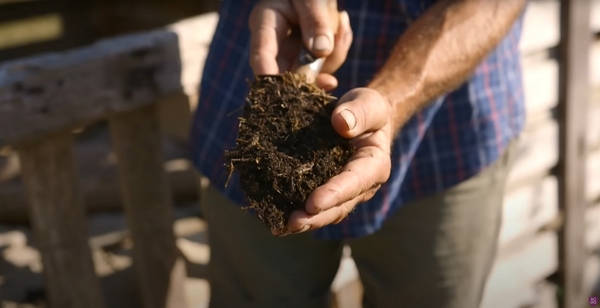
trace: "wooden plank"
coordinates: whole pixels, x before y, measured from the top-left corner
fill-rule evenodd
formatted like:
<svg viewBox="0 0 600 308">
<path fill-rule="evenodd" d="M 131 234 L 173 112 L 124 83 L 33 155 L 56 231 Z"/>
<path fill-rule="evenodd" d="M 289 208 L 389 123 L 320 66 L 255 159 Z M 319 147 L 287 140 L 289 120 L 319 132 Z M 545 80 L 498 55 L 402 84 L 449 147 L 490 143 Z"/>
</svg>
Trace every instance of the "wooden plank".
<svg viewBox="0 0 600 308">
<path fill-rule="evenodd" d="M 485 289 L 481 307 L 484 308 L 515 308 L 525 306 L 531 302 L 533 289 L 536 283 L 552 273 L 557 267 L 557 237 L 555 233 L 551 232 L 545 232 L 522 244 L 522 246 L 514 248 L 510 250 L 501 250 L 495 262 L 487 282 Z"/>
<path fill-rule="evenodd" d="M 219 18 L 218 13 L 209 13 L 197 17 L 186 19 L 167 27 L 167 31 L 171 31 L 177 34 L 179 42 L 179 48 L 182 65 L 181 82 L 185 93 L 189 96 L 198 95 L 199 87 L 205 62 L 209 49 Z"/>
<path fill-rule="evenodd" d="M 585 196 L 587 201 L 592 202 L 597 200 L 600 196 L 600 150 L 594 150 L 596 151 L 589 152 L 586 161 L 586 169 L 585 171 L 586 179 Z"/>
<path fill-rule="evenodd" d="M 82 307 L 98 308 L 103 307 L 99 283 L 95 275 L 88 240 L 86 222 L 80 189 L 78 185 L 73 158 L 72 141 L 70 132 L 63 132 L 36 142 L 20 145 L 19 150 L 22 166 L 23 177 L 29 199 L 29 208 L 36 244 L 42 255 L 44 277 L 49 301 L 51 307 L 77 308 Z"/>
<path fill-rule="evenodd" d="M 47 14 L 51 12 L 55 13 L 61 10 L 64 6 L 65 0 L 43 1 L 15 1 L 11 0 L 2 4 L 1 1 L 7 1 L 5 0 L 0 0 L 1 9 L 0 10 L 0 23 L 13 20 L 30 17 L 42 14 Z"/>
<path fill-rule="evenodd" d="M 351 249 L 349 246 L 345 246 L 343 249 L 342 259 L 339 266 L 338 271 L 331 285 L 331 291 L 335 292 L 340 289 L 345 285 L 349 283 L 354 280 L 359 279 L 358 272 L 356 265 L 354 261 L 351 256 Z"/>
<path fill-rule="evenodd" d="M 530 1 L 525 14 L 522 36 L 520 44 L 520 49 L 525 55 L 540 52 L 558 46 L 560 39 L 560 1 L 554 0 L 546 0 L 542 1 Z M 600 0 L 586 0 L 592 2 L 590 11 L 591 15 L 591 20 L 590 24 L 592 32 L 600 32 Z"/>
<path fill-rule="evenodd" d="M 585 214 L 586 218 L 586 231 L 585 246 L 588 251 L 592 251 L 596 250 L 600 253 L 600 204 L 596 204 L 596 205 L 587 209 Z"/>
<path fill-rule="evenodd" d="M 600 40 L 593 42 L 590 48 L 589 60 L 590 62 L 590 70 L 589 68 L 590 77 L 589 75 L 591 85 L 598 87 L 600 86 Z"/>
<path fill-rule="evenodd" d="M 558 289 L 556 285 L 548 281 L 542 280 L 536 284 L 535 293 L 535 302 L 531 305 L 525 307 L 530 308 L 559 308 L 557 299 Z M 522 306 L 518 308 L 523 308 Z"/>
<path fill-rule="evenodd" d="M 142 302 L 146 308 L 158 308 L 167 307 L 171 308 L 186 307 L 183 283 L 185 276 L 185 264 L 176 246 L 173 230 L 173 207 L 166 176 L 162 166 L 163 160 L 156 109 L 154 104 L 140 109 L 114 115 L 110 120 L 111 135 L 117 156 L 124 205 L 129 227 L 134 244 L 134 262 L 137 274 L 137 282 L 140 288 Z"/>
<path fill-rule="evenodd" d="M 51 13 L 13 21 L 4 23 L 0 23 L 0 37 L 4 37 L 0 43 L 0 50 L 4 49 L 13 48 L 43 41 L 49 41 L 59 39 L 63 34 L 63 24 L 61 16 L 56 13 Z"/>
<path fill-rule="evenodd" d="M 88 213 L 122 210 L 122 202 L 120 194 L 120 188 L 118 184 L 116 170 L 109 166 L 106 170 L 101 170 L 99 174 L 90 174 L 80 177 L 79 185 L 84 197 L 85 207 Z M 2 200 L 0 208 L 0 223 L 26 223 L 28 219 L 26 207 L 28 203 L 23 186 L 20 181 L 12 181 L 14 182 L 0 184 L 0 200 Z M 170 190 L 173 194 L 174 201 L 180 204 L 197 201 L 199 196 L 198 186 L 200 185 L 198 177 L 197 171 L 191 167 L 189 169 L 181 170 L 167 170 L 168 179 Z"/>
<path fill-rule="evenodd" d="M 592 151 L 598 149 L 600 146 L 600 121 L 597 120 L 600 119 L 600 87 L 596 87 L 595 91 L 592 91 L 590 102 L 592 103 L 589 107 L 587 121 L 588 128 L 587 135 L 587 147 L 588 151 Z"/>
<path fill-rule="evenodd" d="M 508 176 L 507 187 L 509 190 L 515 187 L 520 187 L 525 183 L 529 184 L 531 179 L 538 180 L 540 176 L 548 173 L 548 170 L 554 166 L 558 160 L 558 124 L 554 121 L 550 120 L 539 124 L 534 127 L 528 127 L 522 134 L 520 138 L 514 163 Z"/>
<path fill-rule="evenodd" d="M 560 38 L 559 29 L 559 1 L 555 0 L 549 1 L 530 1 L 525 12 L 522 36 L 520 43 L 520 48 L 523 53 L 527 54 L 539 52 L 555 46 L 559 43 Z"/>
<path fill-rule="evenodd" d="M 189 97 L 183 93 L 179 95 L 173 95 L 169 97 L 170 98 L 157 101 L 159 121 L 162 132 L 165 138 L 172 138 L 183 145 L 187 145 L 189 141 L 193 115 L 192 114 L 190 106 Z"/>
<path fill-rule="evenodd" d="M 41 41 L 6 49 L 0 49 L 0 61 L 5 61 L 11 59 L 20 58 L 36 54 L 59 51 L 92 43 L 96 38 L 96 31 L 93 30 L 94 23 L 90 17 L 92 4 L 88 1 L 68 0 L 46 0 L 42 1 L 26 1 L 5 5 L 0 10 L 0 23 L 8 21 L 15 21 L 30 18 L 37 16 L 51 14 L 56 14 L 60 15 L 61 30 L 60 36 L 54 38 L 50 40 Z M 35 35 L 35 32 L 44 31 L 48 31 L 48 29 L 30 29 L 29 33 L 23 33 L 21 36 L 25 37 Z"/>
<path fill-rule="evenodd" d="M 530 236 L 536 233 L 545 226 L 554 220 L 558 214 L 557 183 L 555 176 L 549 176 L 531 184 L 507 193 L 504 199 L 502 224 L 499 237 L 499 249 L 526 236 Z"/>
<path fill-rule="evenodd" d="M 39 1 L 37 0 L 0 0 L 0 6 L 3 5 L 15 3 L 29 2 L 32 1 Z"/>
<path fill-rule="evenodd" d="M 549 91 L 549 89 L 556 89 L 558 86 L 558 64 L 556 60 L 552 59 L 545 59 L 541 61 L 523 61 L 523 81 L 525 97 L 527 117 L 528 125 L 532 120 L 536 118 L 538 114 L 546 113 L 557 105 L 558 101 L 558 96 L 556 91 Z"/>
<path fill-rule="evenodd" d="M 215 12 L 182 21 L 164 29 L 103 40 L 90 46 L 71 51 L 0 63 L 0 145 L 38 136 L 46 131 L 74 127 L 106 116 L 112 112 L 130 110 L 153 103 L 171 94 L 181 93 L 183 89 L 187 95 L 197 95 L 203 65 L 218 18 Z"/>
<path fill-rule="evenodd" d="M 343 251 L 342 258 L 336 275 L 331 285 L 330 289 L 333 294 L 333 302 L 330 308 L 355 308 L 362 307 L 362 298 L 364 291 L 355 262 L 351 256 L 351 250 L 349 246 L 344 246 Z"/>
<path fill-rule="evenodd" d="M 594 32 L 600 32 L 600 0 L 592 0 L 592 5 L 591 13 L 592 11 L 591 21 L 590 23 L 591 27 Z"/>
<path fill-rule="evenodd" d="M 559 134 L 559 149 L 560 157 L 557 172 L 559 183 L 559 204 L 564 220 L 564 225 L 559 237 L 559 272 L 564 290 L 563 307 L 576 308 L 585 306 L 586 294 L 583 293 L 583 281 L 585 254 L 584 247 L 584 211 L 586 206 L 585 195 L 586 113 L 588 101 L 589 83 L 588 68 L 591 37 L 590 24 L 590 1 L 570 0 L 563 0 L 561 4 L 561 42 L 559 50 L 559 58 L 560 68 L 558 117 L 560 125 Z"/>
<path fill-rule="evenodd" d="M 84 202 L 88 212 L 122 210 L 122 203 L 119 189 L 117 168 L 112 149 L 108 127 L 98 126 L 88 128 L 82 133 L 77 135 L 74 148 L 74 152 L 79 172 L 78 182 L 84 197 Z M 177 204 L 197 201 L 199 193 L 199 185 L 198 173 L 189 160 L 189 151 L 186 144 L 170 137 L 164 136 L 161 142 L 165 159 L 164 168 L 167 173 L 169 186 Z M 7 148 L 3 154 L 0 150 L 0 200 L 2 200 L 0 208 L 0 222 L 20 223 L 27 222 L 27 200 L 20 177 L 20 171 L 18 155 Z M 160 122 L 161 129 L 164 122 Z"/>
<path fill-rule="evenodd" d="M 112 112 L 130 110 L 153 103 L 158 99 L 181 90 L 180 76 L 181 72 L 177 36 L 174 32 L 158 31 L 144 34 L 123 37 L 101 42 L 85 48 L 61 54 L 52 54 L 24 60 L 10 62 L 0 65 L 0 145 L 41 135 L 47 132 L 82 124 L 105 116 Z"/>
<path fill-rule="evenodd" d="M 600 253 L 588 255 L 585 264 L 586 271 L 584 277 L 584 294 L 594 295 L 599 296 L 600 294 Z"/>
</svg>

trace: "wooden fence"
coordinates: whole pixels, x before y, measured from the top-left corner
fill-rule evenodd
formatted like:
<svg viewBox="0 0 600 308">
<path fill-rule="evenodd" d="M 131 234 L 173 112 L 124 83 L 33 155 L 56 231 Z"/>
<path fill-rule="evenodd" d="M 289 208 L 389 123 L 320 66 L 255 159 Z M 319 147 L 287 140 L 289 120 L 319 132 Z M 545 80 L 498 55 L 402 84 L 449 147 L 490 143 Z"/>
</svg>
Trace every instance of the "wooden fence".
<svg viewBox="0 0 600 308">
<path fill-rule="evenodd" d="M 498 257 L 488 284 L 483 307 L 525 307 L 529 305 L 540 307 L 554 307 L 557 302 L 564 307 L 587 307 L 588 297 L 600 281 L 600 256 L 592 252 L 600 247 L 598 223 L 600 213 L 597 206 L 586 206 L 596 202 L 600 196 L 600 183 L 597 178 L 599 170 L 591 165 L 596 161 L 594 151 L 600 144 L 600 128 L 592 114 L 599 112 L 600 68 L 600 40 L 594 39 L 600 31 L 600 1 L 531 1 L 527 12 L 521 45 L 527 106 L 528 120 L 521 142 L 521 149 L 508 183 Z M 586 153 L 591 153 L 586 163 Z"/>
<path fill-rule="evenodd" d="M 10 144 L 17 148 L 22 166 L 22 177 L 27 190 L 30 216 L 37 246 L 41 251 L 49 303 L 53 307 L 102 307 L 102 298 L 89 251 L 82 197 L 74 165 L 71 130 L 106 118 L 110 123 L 112 139 L 117 156 L 122 196 L 134 245 L 134 260 L 142 301 L 145 307 L 185 307 L 182 282 L 185 273 L 184 264 L 176 247 L 172 227 L 172 202 L 162 164 L 163 163 L 155 103 L 171 95 L 180 95 L 185 89 L 196 88 L 200 75 L 188 72 L 200 70 L 201 56 L 206 48 L 196 20 L 182 22 L 164 30 L 112 39 L 66 53 L 47 55 L 0 64 L 0 146 Z"/>
<path fill-rule="evenodd" d="M 98 283 L 94 273 L 87 240 L 81 192 L 74 167 L 71 130 L 101 120 L 110 121 L 112 141 L 117 154 L 122 195 L 134 244 L 134 260 L 144 307 L 185 307 L 181 290 L 184 267 L 175 245 L 172 227 L 171 198 L 163 169 L 155 103 L 169 97 L 184 94 L 193 98 L 197 97 L 201 70 L 218 16 L 210 14 L 179 22 L 161 30 L 105 40 L 90 46 L 64 53 L 44 55 L 0 64 L 0 146 L 10 144 L 17 148 L 21 160 L 37 247 L 42 251 L 49 302 L 54 307 L 102 307 Z M 498 256 L 486 289 L 483 307 L 522 307 L 528 305 L 544 306 L 544 300 L 556 304 L 555 293 L 564 294 L 559 300 L 567 307 L 582 307 L 600 276 L 600 243 L 600 159 L 600 41 L 592 39 L 592 34 L 600 33 L 600 0 L 547 1 L 530 1 L 521 45 L 526 93 L 528 118 L 518 155 L 507 188 Z M 350 258 L 345 258 L 334 285 L 340 299 L 356 297 L 357 274 Z M 560 293 L 548 281 L 558 284 Z M 588 183 L 583 189 L 574 184 Z M 581 16 L 590 13 L 589 21 Z M 588 108 L 588 92 L 592 98 Z"/>
</svg>

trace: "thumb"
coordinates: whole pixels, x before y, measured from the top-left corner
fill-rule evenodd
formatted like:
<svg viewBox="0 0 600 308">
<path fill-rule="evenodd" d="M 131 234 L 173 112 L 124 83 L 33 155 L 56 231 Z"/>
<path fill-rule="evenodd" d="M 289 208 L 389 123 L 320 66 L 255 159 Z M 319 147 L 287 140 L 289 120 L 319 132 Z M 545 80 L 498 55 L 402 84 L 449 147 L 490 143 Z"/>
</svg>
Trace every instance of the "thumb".
<svg viewBox="0 0 600 308">
<path fill-rule="evenodd" d="M 304 43 L 313 56 L 318 57 L 326 57 L 330 55 L 334 47 L 334 35 L 337 31 L 339 14 L 337 11 L 337 0 L 293 0 L 292 2 L 297 13 Z"/>
<path fill-rule="evenodd" d="M 390 107 L 386 100 L 377 91 L 367 88 L 357 88 L 350 91 L 340 98 L 338 105 L 332 114 L 332 125 L 337 132 L 342 136 L 346 138 L 353 138 L 367 132 L 372 132 L 383 128 L 388 122 L 390 111 Z"/>
</svg>

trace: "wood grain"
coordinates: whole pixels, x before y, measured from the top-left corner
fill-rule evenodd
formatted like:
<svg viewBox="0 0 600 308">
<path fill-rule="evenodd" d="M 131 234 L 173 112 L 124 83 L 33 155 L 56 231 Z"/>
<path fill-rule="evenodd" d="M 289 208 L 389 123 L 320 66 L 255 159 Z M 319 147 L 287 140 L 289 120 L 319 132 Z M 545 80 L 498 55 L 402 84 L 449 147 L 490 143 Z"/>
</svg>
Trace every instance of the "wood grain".
<svg viewBox="0 0 600 308">
<path fill-rule="evenodd" d="M 35 246 L 41 251 L 44 277 L 50 307 L 73 308 L 87 307 L 92 308 L 103 308 L 99 284 L 95 274 L 88 242 L 86 219 L 73 159 L 72 141 L 70 132 L 61 132 L 39 141 L 21 145 L 18 149 L 22 165 L 23 179 L 28 193 L 30 217 L 34 232 Z"/>
<path fill-rule="evenodd" d="M 215 12 L 188 19 L 159 30 L 107 39 L 86 47 L 67 52 L 43 55 L 30 58 L 0 63 L 0 146 L 18 141 L 37 137 L 51 131 L 79 126 L 106 117 L 112 113 L 131 110 L 154 103 L 169 96 L 178 94 L 197 95 L 203 65 L 218 18 Z"/>
<path fill-rule="evenodd" d="M 181 90 L 180 76 L 181 72 L 177 34 L 165 30 L 143 34 L 123 37 L 101 42 L 86 48 L 60 54 L 51 54 L 29 59 L 11 62 L 0 65 L 0 145 L 34 137 L 42 136 L 48 132 L 87 124 L 92 121 L 105 117 L 111 113 L 130 110 L 153 103 L 158 99 Z"/>
<path fill-rule="evenodd" d="M 141 298 L 145 308 L 185 308 L 183 281 L 186 275 L 184 262 L 176 246 L 173 230 L 173 205 L 168 187 L 166 175 L 162 167 L 163 159 L 155 104 L 129 112 L 119 113 L 110 118 L 111 134 L 117 157 L 122 196 L 129 227 L 134 244 L 134 261 Z"/>
<path fill-rule="evenodd" d="M 585 226 L 584 218 L 586 205 L 585 192 L 586 123 L 589 94 L 589 55 L 591 39 L 590 20 L 590 1 L 570 0 L 561 1 L 561 42 L 559 50 L 559 101 L 558 108 L 559 134 L 559 162 L 557 168 L 559 196 L 559 207 L 564 218 L 564 225 L 559 235 L 559 271 L 564 290 L 563 307 L 577 308 L 587 306 L 583 287 L 584 265 L 586 256 L 584 248 Z"/>
</svg>

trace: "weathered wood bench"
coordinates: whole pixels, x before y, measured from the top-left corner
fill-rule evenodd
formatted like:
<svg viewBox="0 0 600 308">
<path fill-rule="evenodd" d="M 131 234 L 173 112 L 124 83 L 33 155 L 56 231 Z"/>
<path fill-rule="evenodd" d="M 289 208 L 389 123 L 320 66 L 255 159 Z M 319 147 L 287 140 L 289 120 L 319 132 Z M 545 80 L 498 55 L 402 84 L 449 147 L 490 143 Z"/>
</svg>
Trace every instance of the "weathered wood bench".
<svg viewBox="0 0 600 308">
<path fill-rule="evenodd" d="M 41 250 L 48 301 L 51 307 L 103 307 L 100 287 L 94 270 L 88 242 L 85 213 L 74 160 L 72 130 L 102 120 L 108 120 L 114 149 L 117 157 L 123 202 L 128 220 L 129 231 L 134 243 L 134 261 L 143 307 L 185 307 L 183 280 L 185 276 L 185 265 L 176 246 L 172 226 L 173 221 L 172 202 L 163 165 L 159 127 L 156 112 L 156 102 L 172 96 L 196 91 L 201 70 L 202 54 L 206 52 L 206 38 L 211 36 L 211 27 L 202 28 L 202 23 L 217 16 L 206 16 L 201 19 L 188 20 L 159 31 L 121 37 L 100 42 L 91 46 L 59 54 L 51 54 L 0 64 L 0 146 L 10 145 L 17 149 L 21 161 L 23 178 L 29 201 L 29 215 L 35 237 L 35 245 Z"/>
</svg>

